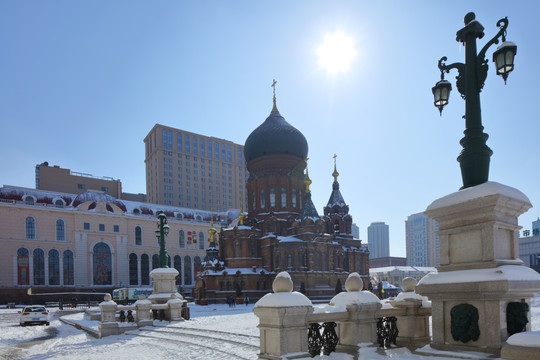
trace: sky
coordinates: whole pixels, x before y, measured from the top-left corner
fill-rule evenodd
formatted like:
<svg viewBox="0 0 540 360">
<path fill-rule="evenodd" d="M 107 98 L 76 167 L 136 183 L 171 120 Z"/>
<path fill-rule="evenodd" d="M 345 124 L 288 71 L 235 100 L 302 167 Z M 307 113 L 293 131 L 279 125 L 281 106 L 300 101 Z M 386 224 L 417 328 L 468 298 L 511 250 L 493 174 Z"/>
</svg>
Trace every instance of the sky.
<svg viewBox="0 0 540 360">
<path fill-rule="evenodd" d="M 313 203 L 321 215 L 332 191 L 334 157 L 336 153 L 341 192 L 360 231 L 360 239 L 367 243 L 367 228 L 372 222 L 383 221 L 390 226 L 390 256 L 405 256 L 405 222 L 407 216 L 424 211 L 432 201 L 458 190 L 462 185 L 457 157 L 462 148 L 458 141 L 463 137 L 465 104 L 455 87 L 456 70 L 446 75 L 454 89 L 441 117 L 434 105 L 431 89 L 440 78 L 437 60 L 446 55 L 449 63 L 464 61 L 464 47 L 455 40 L 465 15 L 472 10 L 485 29 L 485 37 L 478 41 L 478 50 L 497 33 L 496 21 L 508 16 L 507 40 L 517 43 L 516 64 L 506 83 L 496 75 L 491 57 L 496 45 L 488 50 L 489 71 L 481 97 L 483 126 L 489 135 L 487 144 L 493 151 L 489 179 L 518 189 L 527 194 L 533 205 L 540 204 L 538 146 L 534 135 L 540 133 L 540 123 L 535 99 L 540 72 L 540 31 L 535 27 L 540 7 L 536 0 L 513 2 L 494 0 L 440 2 L 426 1 L 218 1 L 51 1 L 0 1 L 0 153 L 0 184 L 35 188 L 35 165 L 45 161 L 74 171 L 121 179 L 124 192 L 145 193 L 144 137 L 156 123 L 243 144 L 250 133 L 266 119 L 272 108 L 272 79 L 276 80 L 277 106 L 282 116 L 305 135 L 309 146 L 309 171 Z M 355 55 L 347 71 L 332 74 L 320 66 L 317 51 L 326 36 L 340 31 L 353 40 Z M 535 206 L 518 220 L 526 230 L 540 213 Z"/>
</svg>

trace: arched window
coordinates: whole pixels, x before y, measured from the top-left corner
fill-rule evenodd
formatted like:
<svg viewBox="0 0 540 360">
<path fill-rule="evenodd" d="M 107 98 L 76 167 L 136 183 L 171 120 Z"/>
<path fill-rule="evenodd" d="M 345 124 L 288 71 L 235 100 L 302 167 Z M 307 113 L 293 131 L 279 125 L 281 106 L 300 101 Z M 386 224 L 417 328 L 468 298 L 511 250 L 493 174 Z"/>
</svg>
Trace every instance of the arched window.
<svg viewBox="0 0 540 360">
<path fill-rule="evenodd" d="M 257 257 L 257 251 L 256 247 L 255 242 L 251 241 L 249 245 L 250 249 L 250 256 L 253 258 Z"/>
<path fill-rule="evenodd" d="M 55 204 L 56 207 L 63 207 L 64 205 L 64 204 L 63 200 L 59 199 L 57 199 L 54 204 Z"/>
<path fill-rule="evenodd" d="M 281 261 L 280 256 L 281 255 L 277 254 L 275 256 L 275 268 L 276 268 L 280 269 L 281 267 L 281 263 L 280 263 Z"/>
<path fill-rule="evenodd" d="M 305 264 L 304 255 L 302 252 L 298 254 L 299 267 L 305 267 Z"/>
<path fill-rule="evenodd" d="M 252 203 L 253 211 L 256 207 L 256 199 L 255 192 L 252 192 Z"/>
<path fill-rule="evenodd" d="M 51 249 L 48 253 L 48 265 L 49 275 L 48 273 L 49 279 L 49 285 L 60 285 L 60 272 L 59 253 L 56 249 Z"/>
<path fill-rule="evenodd" d="M 269 195 L 270 204 L 270 208 L 275 207 L 275 190 L 274 188 L 270 188 Z"/>
<path fill-rule="evenodd" d="M 201 258 L 199 256 L 195 256 L 194 259 L 194 278 L 196 279 L 201 269 Z"/>
<path fill-rule="evenodd" d="M 134 208 L 136 209 L 133 209 L 133 214 L 139 215 L 140 214 L 140 210 L 138 208 Z"/>
<path fill-rule="evenodd" d="M 176 278 L 176 285 L 181 285 L 181 276 L 182 272 L 181 263 L 181 258 L 179 255 L 175 255 L 174 258 L 174 268 L 178 271 L 179 275 Z"/>
<path fill-rule="evenodd" d="M 158 254 L 154 254 L 152 257 L 152 269 L 155 269 L 160 267 L 160 261 L 159 256 Z"/>
<path fill-rule="evenodd" d="M 327 271 L 328 269 L 328 257 L 326 252 L 323 252 L 322 257 L 322 269 L 323 271 Z"/>
<path fill-rule="evenodd" d="M 35 221 L 33 217 L 27 217 L 25 223 L 26 221 L 26 239 L 35 239 Z"/>
<path fill-rule="evenodd" d="M 18 285 L 30 285 L 29 278 L 29 251 L 25 248 L 19 248 L 17 252 L 17 269 Z"/>
<path fill-rule="evenodd" d="M 354 271 L 360 273 L 361 269 L 361 264 L 360 259 L 357 258 L 355 261 L 355 267 Z"/>
<path fill-rule="evenodd" d="M 264 189 L 261 189 L 260 192 L 260 207 L 261 209 L 265 208 L 265 194 Z"/>
<path fill-rule="evenodd" d="M 317 251 L 316 258 L 316 270 L 321 271 L 322 269 L 322 261 L 321 254 L 318 252 Z"/>
<path fill-rule="evenodd" d="M 179 247 L 181 248 L 185 248 L 186 244 L 185 243 L 185 234 L 183 230 L 180 230 L 179 233 Z"/>
<path fill-rule="evenodd" d="M 129 284 L 132 285 L 138 285 L 138 269 L 137 256 L 134 252 L 129 255 Z"/>
<path fill-rule="evenodd" d="M 203 232 L 199 232 L 199 240 L 198 238 L 199 245 L 199 249 L 203 250 L 204 248 L 205 243 L 204 245 L 204 243 L 205 239 L 204 241 L 204 236 Z"/>
<path fill-rule="evenodd" d="M 140 226 L 136 226 L 135 229 L 135 245 L 142 245 L 142 228 Z"/>
<path fill-rule="evenodd" d="M 26 196 L 24 200 L 26 205 L 34 205 L 35 201 L 33 197 L 31 196 Z"/>
<path fill-rule="evenodd" d="M 41 249 L 35 249 L 33 252 L 33 269 L 34 285 L 45 285 L 45 270 L 44 251 Z"/>
<path fill-rule="evenodd" d="M 104 242 L 100 242 L 95 245 L 93 249 L 93 271 L 94 285 L 112 285 L 112 260 L 110 247 Z"/>
<path fill-rule="evenodd" d="M 287 267 L 288 269 L 292 269 L 293 265 L 293 256 L 290 252 L 287 256 Z"/>
<path fill-rule="evenodd" d="M 297 207 L 296 190 L 294 187 L 291 191 L 292 192 L 291 197 L 292 207 L 295 208 Z"/>
<path fill-rule="evenodd" d="M 191 260 L 190 256 L 185 256 L 184 259 L 184 285 L 192 285 L 192 275 L 191 264 Z"/>
<path fill-rule="evenodd" d="M 62 219 L 58 219 L 56 222 L 56 240 L 59 241 L 65 241 L 65 224 L 63 220 Z"/>
<path fill-rule="evenodd" d="M 73 252 L 70 250 L 65 250 L 63 253 L 63 281 L 64 285 L 74 285 L 74 261 Z"/>
<path fill-rule="evenodd" d="M 149 266 L 149 256 L 146 254 L 142 254 L 141 257 L 141 285 L 148 285 L 150 284 L 149 275 L 150 271 Z"/>
<path fill-rule="evenodd" d="M 282 187 L 281 190 L 281 206 L 282 208 L 286 208 L 287 206 L 287 202 L 286 191 L 285 187 Z"/>
<path fill-rule="evenodd" d="M 234 246 L 234 257 L 236 258 L 240 257 L 240 250 L 241 250 L 239 241 L 235 241 Z"/>
</svg>

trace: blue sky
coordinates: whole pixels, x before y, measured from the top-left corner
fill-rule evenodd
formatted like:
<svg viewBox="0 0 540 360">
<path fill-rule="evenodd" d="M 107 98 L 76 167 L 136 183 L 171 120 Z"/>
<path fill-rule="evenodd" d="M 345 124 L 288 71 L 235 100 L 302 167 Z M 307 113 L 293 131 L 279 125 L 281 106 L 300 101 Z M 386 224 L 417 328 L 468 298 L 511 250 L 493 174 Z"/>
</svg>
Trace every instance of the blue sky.
<svg viewBox="0 0 540 360">
<path fill-rule="evenodd" d="M 481 97 L 483 122 L 492 151 L 490 179 L 522 190 L 534 205 L 540 205 L 538 134 L 540 130 L 537 101 L 540 72 L 540 31 L 536 25 L 540 8 L 538 1 L 366 1 L 4 1 L 0 3 L 0 124 L 2 131 L 0 166 L 0 184 L 35 187 L 34 166 L 45 161 L 75 171 L 122 179 L 124 192 L 145 193 L 144 138 L 155 122 L 243 144 L 248 135 L 269 115 L 272 104 L 272 79 L 277 79 L 277 105 L 281 114 L 304 134 L 309 144 L 309 168 L 313 200 L 320 214 L 331 193 L 333 158 L 336 153 L 341 191 L 360 230 L 360 238 L 367 242 L 367 226 L 376 220 L 390 224 L 391 256 L 405 256 L 405 221 L 408 215 L 423 211 L 433 200 L 458 190 L 462 183 L 457 157 L 464 128 L 464 104 L 455 87 L 455 70 L 445 77 L 454 84 L 450 100 L 441 117 L 432 102 L 431 88 L 440 77 L 436 61 L 446 54 L 448 62 L 463 61 L 465 49 L 455 41 L 455 33 L 462 28 L 465 14 L 473 10 L 487 35 L 477 43 L 479 49 L 497 33 L 496 20 L 509 16 L 508 39 L 518 45 L 515 71 L 509 75 L 507 86 L 494 72 L 491 57 L 494 46 L 487 53 L 490 69 Z M 316 51 L 326 35 L 341 31 L 354 39 L 357 55 L 347 72 L 331 75 L 319 66 Z M 520 224 L 527 230 L 540 213 L 535 207 L 520 218 Z"/>
</svg>

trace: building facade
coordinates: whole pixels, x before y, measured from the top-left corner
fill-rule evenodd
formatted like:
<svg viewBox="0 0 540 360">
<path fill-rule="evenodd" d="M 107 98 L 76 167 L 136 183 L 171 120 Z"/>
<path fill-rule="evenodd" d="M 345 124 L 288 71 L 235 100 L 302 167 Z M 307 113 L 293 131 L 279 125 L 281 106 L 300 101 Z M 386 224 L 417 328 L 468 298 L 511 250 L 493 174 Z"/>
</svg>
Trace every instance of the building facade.
<svg viewBox="0 0 540 360">
<path fill-rule="evenodd" d="M 351 234 L 352 217 L 340 191 L 337 170 L 334 165 L 332 191 L 322 216 L 318 214 L 312 201 L 309 187 L 311 183 L 306 168 L 308 145 L 302 133 L 287 122 L 278 112 L 274 99 L 274 106 L 268 118 L 248 136 L 244 147 L 244 151 L 249 177 L 247 185 L 248 204 L 247 215 L 242 214 L 237 223 L 223 229 L 219 235 L 219 254 L 208 255 L 196 287 L 197 301 L 221 302 L 228 296 L 248 296 L 252 299 L 257 299 L 269 292 L 275 275 L 281 271 L 288 271 L 297 289 L 313 299 L 320 298 L 328 299 L 336 294 L 336 289 L 343 286 L 349 273 L 358 272 L 363 278 L 367 287 L 369 280 L 367 248 Z"/>
<path fill-rule="evenodd" d="M 519 243 L 520 259 L 524 262 L 526 266 L 530 267 L 540 272 L 540 220 L 532 221 L 532 233 L 528 230 L 523 230 L 523 236 L 519 238 Z"/>
<path fill-rule="evenodd" d="M 243 154 L 243 146 L 226 140 L 210 137 L 156 124 L 145 137 L 146 190 L 148 202 L 194 209 L 222 211 L 229 209 L 239 209 L 247 207 L 245 187 L 248 175 Z"/>
<path fill-rule="evenodd" d="M 368 237 L 368 247 L 370 254 L 370 259 L 375 258 L 389 257 L 389 226 L 383 222 L 373 222 L 367 227 Z"/>
<path fill-rule="evenodd" d="M 188 295 L 194 286 L 209 240 L 208 230 L 211 222 L 228 224 L 228 216 L 224 213 L 217 213 L 122 200 L 103 193 L 90 191 L 80 194 L 72 194 L 14 187 L 2 187 L 0 191 L 0 229 L 1 263 L 5 266 L 0 275 L 0 303 L 11 301 L 26 301 L 27 288 L 32 288 L 32 293 L 55 292 L 92 291 L 108 292 L 117 287 L 143 287 L 152 285 L 149 273 L 153 268 L 159 267 L 159 245 L 155 233 L 157 226 L 157 213 L 164 210 L 170 229 L 166 242 L 170 265 L 180 272 L 176 282 Z"/>
<path fill-rule="evenodd" d="M 437 234 L 438 228 L 438 223 L 434 220 L 429 218 L 423 213 L 419 213 L 408 216 L 406 223 L 406 243 L 407 265 L 411 266 L 432 267 L 440 265 L 439 250 L 439 238 Z"/>
<path fill-rule="evenodd" d="M 383 257 L 381 258 L 376 258 L 370 259 L 369 264 L 370 262 L 370 269 L 375 268 L 381 267 L 396 266 L 406 266 L 407 260 L 407 258 L 403 257 Z"/>
<path fill-rule="evenodd" d="M 374 286 L 378 283 L 385 281 L 401 289 L 402 281 L 407 277 L 411 277 L 418 281 L 426 275 L 430 273 L 437 272 L 437 268 L 433 267 L 402 266 L 389 266 L 385 267 L 371 268 L 370 273 L 371 280 Z"/>
</svg>

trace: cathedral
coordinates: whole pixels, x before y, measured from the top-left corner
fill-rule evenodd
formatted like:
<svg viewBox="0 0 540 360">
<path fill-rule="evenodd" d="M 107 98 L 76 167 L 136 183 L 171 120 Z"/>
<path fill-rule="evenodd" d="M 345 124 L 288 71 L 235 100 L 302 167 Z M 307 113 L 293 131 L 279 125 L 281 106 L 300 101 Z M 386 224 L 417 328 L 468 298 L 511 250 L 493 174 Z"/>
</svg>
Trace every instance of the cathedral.
<svg viewBox="0 0 540 360">
<path fill-rule="evenodd" d="M 196 301 L 202 304 L 221 302 L 230 297 L 243 298 L 247 296 L 253 302 L 272 290 L 274 276 L 281 271 L 286 271 L 291 275 L 296 291 L 300 291 L 313 300 L 330 298 L 340 291 L 349 273 L 357 272 L 363 277 L 366 288 L 369 282 L 368 248 L 351 234 L 352 217 L 340 191 L 335 159 L 331 194 L 322 216 L 318 214 L 311 197 L 309 176 L 307 166 L 308 145 L 304 135 L 284 119 L 278 111 L 274 92 L 272 111 L 265 121 L 250 134 L 245 142 L 244 151 L 249 177 L 247 182 L 248 208 L 247 214 L 241 211 L 236 221 L 230 226 L 221 230 L 219 234 L 212 226 L 210 230 L 210 245 L 196 284 L 195 295 Z"/>
</svg>

